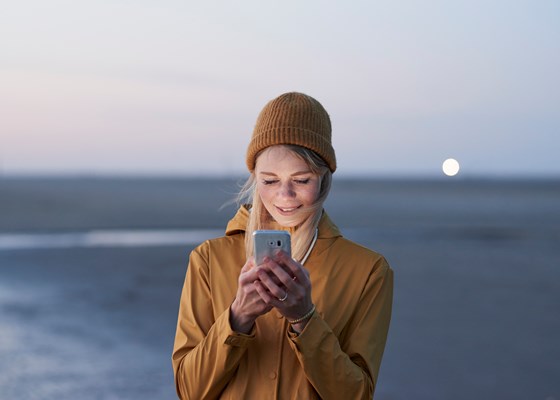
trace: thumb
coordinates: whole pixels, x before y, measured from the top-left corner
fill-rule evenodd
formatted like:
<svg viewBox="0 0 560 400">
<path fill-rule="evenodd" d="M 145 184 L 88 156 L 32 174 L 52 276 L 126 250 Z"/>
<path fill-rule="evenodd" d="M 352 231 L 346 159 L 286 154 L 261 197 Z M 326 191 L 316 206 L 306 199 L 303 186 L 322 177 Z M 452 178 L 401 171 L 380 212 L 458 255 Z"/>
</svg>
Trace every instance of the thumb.
<svg viewBox="0 0 560 400">
<path fill-rule="evenodd" d="M 248 258 L 244 266 L 242 267 L 241 272 L 242 273 L 248 272 L 248 271 L 254 267 L 254 257 L 252 256 Z"/>
</svg>

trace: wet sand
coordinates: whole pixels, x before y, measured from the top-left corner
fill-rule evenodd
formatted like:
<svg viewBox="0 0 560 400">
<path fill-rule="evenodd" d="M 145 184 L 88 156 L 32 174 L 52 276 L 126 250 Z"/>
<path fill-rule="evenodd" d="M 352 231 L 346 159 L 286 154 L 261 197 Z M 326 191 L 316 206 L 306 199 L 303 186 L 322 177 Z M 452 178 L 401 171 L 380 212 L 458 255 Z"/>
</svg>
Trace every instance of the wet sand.
<svg viewBox="0 0 560 400">
<path fill-rule="evenodd" d="M 560 399 L 560 347 L 557 342 L 560 335 L 560 181 L 370 180 L 336 180 L 326 209 L 347 236 L 386 255 L 395 272 L 395 295 L 393 319 L 375 399 Z M 0 250 L 0 399 L 175 399 L 170 361 L 179 297 L 191 245 L 163 246 Z M 234 180 L 128 179 L 0 179 L 0 234 L 81 232 L 96 229 L 222 229 L 235 207 L 218 208 L 236 192 Z"/>
</svg>

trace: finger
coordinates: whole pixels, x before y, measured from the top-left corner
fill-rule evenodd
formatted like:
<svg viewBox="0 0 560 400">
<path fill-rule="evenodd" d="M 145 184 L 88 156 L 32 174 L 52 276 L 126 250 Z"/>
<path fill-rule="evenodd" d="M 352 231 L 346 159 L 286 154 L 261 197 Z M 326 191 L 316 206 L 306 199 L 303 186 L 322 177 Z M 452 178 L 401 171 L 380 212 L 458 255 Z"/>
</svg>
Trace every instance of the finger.
<svg viewBox="0 0 560 400">
<path fill-rule="evenodd" d="M 271 277 L 278 286 L 289 288 L 293 288 L 295 282 L 291 273 L 287 272 L 283 267 L 274 261 L 270 261 L 270 262 L 262 266 L 264 270 L 268 272 Z"/>
<path fill-rule="evenodd" d="M 271 305 L 275 299 L 271 293 L 268 290 L 264 284 L 260 281 L 255 281 L 254 284 L 255 289 L 263 302 L 268 305 Z"/>
<path fill-rule="evenodd" d="M 258 275 L 260 282 L 271 294 L 277 298 L 280 298 L 284 296 L 286 291 L 283 284 L 278 284 L 272 276 L 270 275 L 271 273 L 263 269 L 259 271 Z"/>
<path fill-rule="evenodd" d="M 255 262 L 255 260 L 253 256 L 252 256 L 248 258 L 245 264 L 242 269 L 243 272 L 249 271 L 251 269 L 256 265 Z"/>
<path fill-rule="evenodd" d="M 245 272 L 241 273 L 239 280 L 240 285 L 244 285 L 253 284 L 251 283 L 258 279 L 258 271 L 261 269 L 258 267 L 254 267 L 256 268 L 252 268 Z"/>
<path fill-rule="evenodd" d="M 251 270 L 254 266 L 254 259 L 253 257 L 249 257 L 246 261 L 246 262 L 241 269 L 240 274 L 240 276 L 242 276 Z"/>
<path fill-rule="evenodd" d="M 288 268 L 288 272 L 291 274 L 292 280 L 295 276 L 295 279 L 303 283 L 308 281 L 308 275 L 306 270 L 299 263 L 294 260 L 285 252 L 281 251 L 277 255 L 276 261 L 281 264 Z"/>
</svg>

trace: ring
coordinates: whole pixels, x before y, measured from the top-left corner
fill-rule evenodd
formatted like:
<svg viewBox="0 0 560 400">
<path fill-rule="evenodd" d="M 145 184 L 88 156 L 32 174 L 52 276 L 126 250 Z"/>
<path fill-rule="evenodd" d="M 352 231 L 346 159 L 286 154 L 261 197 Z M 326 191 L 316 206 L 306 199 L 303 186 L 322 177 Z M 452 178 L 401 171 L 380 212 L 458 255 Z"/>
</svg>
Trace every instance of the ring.
<svg viewBox="0 0 560 400">
<path fill-rule="evenodd" d="M 281 298 L 279 298 L 277 299 L 281 302 L 284 302 L 287 298 L 288 297 L 288 293 L 286 290 L 285 295 L 285 296 Z"/>
</svg>

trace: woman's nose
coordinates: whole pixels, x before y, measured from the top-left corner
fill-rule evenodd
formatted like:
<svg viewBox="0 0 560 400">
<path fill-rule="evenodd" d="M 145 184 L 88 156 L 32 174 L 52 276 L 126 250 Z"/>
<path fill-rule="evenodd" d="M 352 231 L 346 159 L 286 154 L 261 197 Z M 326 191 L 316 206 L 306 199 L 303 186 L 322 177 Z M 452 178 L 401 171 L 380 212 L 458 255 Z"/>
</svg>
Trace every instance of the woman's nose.
<svg viewBox="0 0 560 400">
<path fill-rule="evenodd" d="M 293 186 L 291 182 L 286 182 L 288 183 L 283 183 L 280 187 L 280 195 L 283 197 L 293 197 L 295 196 L 295 192 L 293 188 Z"/>
</svg>

